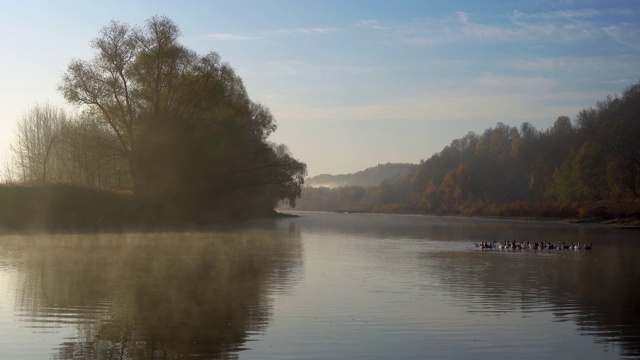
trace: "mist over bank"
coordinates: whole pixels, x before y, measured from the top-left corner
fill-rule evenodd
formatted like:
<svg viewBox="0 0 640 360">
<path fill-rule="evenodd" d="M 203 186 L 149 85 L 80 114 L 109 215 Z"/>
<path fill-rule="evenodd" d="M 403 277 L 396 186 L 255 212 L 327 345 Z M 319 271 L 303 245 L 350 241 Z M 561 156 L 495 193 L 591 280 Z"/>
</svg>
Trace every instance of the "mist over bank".
<svg viewBox="0 0 640 360">
<path fill-rule="evenodd" d="M 386 180 L 376 186 L 351 185 L 333 188 L 308 186 L 303 188 L 297 209 L 305 210 L 446 215 L 497 216 L 527 218 L 552 218 L 636 224 L 640 223 L 640 120 L 640 82 L 630 86 L 619 96 L 610 96 L 593 107 L 580 111 L 573 120 L 566 116 L 559 116 L 552 126 L 540 131 L 525 121 L 519 128 L 501 123 L 478 134 L 471 132 L 461 138 L 454 140 L 440 152 L 423 161 L 405 175 Z"/>
<path fill-rule="evenodd" d="M 285 216 L 270 209 L 259 208 L 247 209 L 234 213 L 228 209 L 217 211 L 196 211 L 168 205 L 160 201 L 152 201 L 138 197 L 128 192 L 120 192 L 66 184 L 54 184 L 26 186 L 5 184 L 0 186 L 0 233 L 85 232 L 107 232 L 206 229 L 211 227 L 235 225 L 245 220 L 256 218 L 270 218 Z"/>
</svg>

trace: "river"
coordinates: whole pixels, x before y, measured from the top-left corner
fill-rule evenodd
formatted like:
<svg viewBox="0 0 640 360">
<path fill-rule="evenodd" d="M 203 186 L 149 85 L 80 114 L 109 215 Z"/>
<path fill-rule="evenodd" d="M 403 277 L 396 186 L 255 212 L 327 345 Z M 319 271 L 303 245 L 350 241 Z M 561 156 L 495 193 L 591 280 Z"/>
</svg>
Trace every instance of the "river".
<svg viewBox="0 0 640 360">
<path fill-rule="evenodd" d="M 593 225 L 575 225 L 546 222 L 439 217 L 297 212 L 298 217 L 248 222 L 241 227 L 194 232 L 0 235 L 0 359 L 521 359 L 640 359 L 640 232 Z M 593 244 L 592 250 L 482 250 L 471 245 L 481 241 L 542 241 Z"/>
</svg>

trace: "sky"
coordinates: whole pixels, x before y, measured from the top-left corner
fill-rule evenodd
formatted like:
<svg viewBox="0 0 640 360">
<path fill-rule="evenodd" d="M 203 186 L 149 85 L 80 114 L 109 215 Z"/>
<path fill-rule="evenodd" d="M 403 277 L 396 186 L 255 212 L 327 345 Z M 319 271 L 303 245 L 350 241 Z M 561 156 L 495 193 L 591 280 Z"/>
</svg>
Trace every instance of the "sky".
<svg viewBox="0 0 640 360">
<path fill-rule="evenodd" d="M 170 17 L 182 30 L 181 43 L 203 55 L 214 50 L 238 72 L 252 100 L 269 107 L 279 126 L 270 140 L 287 145 L 295 157 L 307 163 L 309 175 L 353 173 L 386 162 L 417 163 L 440 151 L 452 141 L 472 131 L 480 133 L 500 122 L 514 127 L 528 121 L 541 131 L 549 127 L 562 114 L 574 119 L 578 112 L 640 81 L 640 1 L 564 1 L 560 0 L 516 1 L 307 0 L 152 1 L 20 1 L 0 0 L 0 165 L 11 159 L 9 148 L 14 140 L 17 122 L 33 105 L 46 103 L 72 111 L 79 110 L 67 104 L 56 88 L 73 58 L 90 60 L 94 54 L 89 42 L 113 19 L 139 26 L 154 15 Z"/>
</svg>

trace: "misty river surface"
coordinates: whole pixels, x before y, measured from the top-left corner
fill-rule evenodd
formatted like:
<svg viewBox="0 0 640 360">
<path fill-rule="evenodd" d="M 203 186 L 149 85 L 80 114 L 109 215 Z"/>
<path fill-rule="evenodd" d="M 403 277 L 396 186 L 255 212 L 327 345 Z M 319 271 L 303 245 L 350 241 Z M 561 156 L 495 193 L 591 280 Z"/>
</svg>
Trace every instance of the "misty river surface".
<svg viewBox="0 0 640 360">
<path fill-rule="evenodd" d="M 545 222 L 437 217 L 298 212 L 299 217 L 251 222 L 238 229 L 193 232 L 27 235 L 0 235 L 0 359 L 498 359 L 605 359 L 640 358 L 640 232 L 592 225 L 573 225 Z M 593 250 L 482 250 L 472 246 L 472 242 L 495 241 L 593 242 Z"/>
</svg>

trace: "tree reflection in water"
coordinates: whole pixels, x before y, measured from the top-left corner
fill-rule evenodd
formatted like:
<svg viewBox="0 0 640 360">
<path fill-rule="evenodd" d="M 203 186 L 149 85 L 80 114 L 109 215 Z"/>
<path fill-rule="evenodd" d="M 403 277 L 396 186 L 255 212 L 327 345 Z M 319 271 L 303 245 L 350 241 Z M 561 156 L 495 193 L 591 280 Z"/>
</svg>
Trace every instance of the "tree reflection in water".
<svg viewBox="0 0 640 360">
<path fill-rule="evenodd" d="M 452 296 L 471 311 L 499 315 L 508 312 L 552 312 L 556 322 L 570 318 L 577 324 L 579 333 L 595 335 L 597 342 L 619 345 L 621 356 L 640 357 L 640 276 L 640 253 L 631 233 L 627 232 L 616 238 L 602 238 L 603 233 L 587 228 L 571 231 L 584 241 L 597 243 L 591 251 L 557 250 L 492 250 L 431 252 L 422 254 L 427 272 L 437 275 Z M 556 243 L 568 240 L 569 231 L 558 231 L 554 234 L 544 228 L 524 227 L 519 230 L 515 226 L 509 236 L 518 240 L 529 241 L 543 239 Z M 501 239 L 505 233 L 488 227 L 479 230 L 484 233 L 483 239 Z"/>
<path fill-rule="evenodd" d="M 288 231 L 252 231 L 213 233 L 148 233 L 117 235 L 65 235 L 22 237 L 3 241 L 3 248 L 21 268 L 18 284 L 18 308 L 25 321 L 51 323 L 74 323 L 77 329 L 77 337 L 60 345 L 54 359 L 172 359 L 186 356 L 202 358 L 234 358 L 249 334 L 262 331 L 270 319 L 272 306 L 268 291 L 287 286 L 295 269 L 301 263 L 299 235 L 295 228 Z"/>
</svg>

